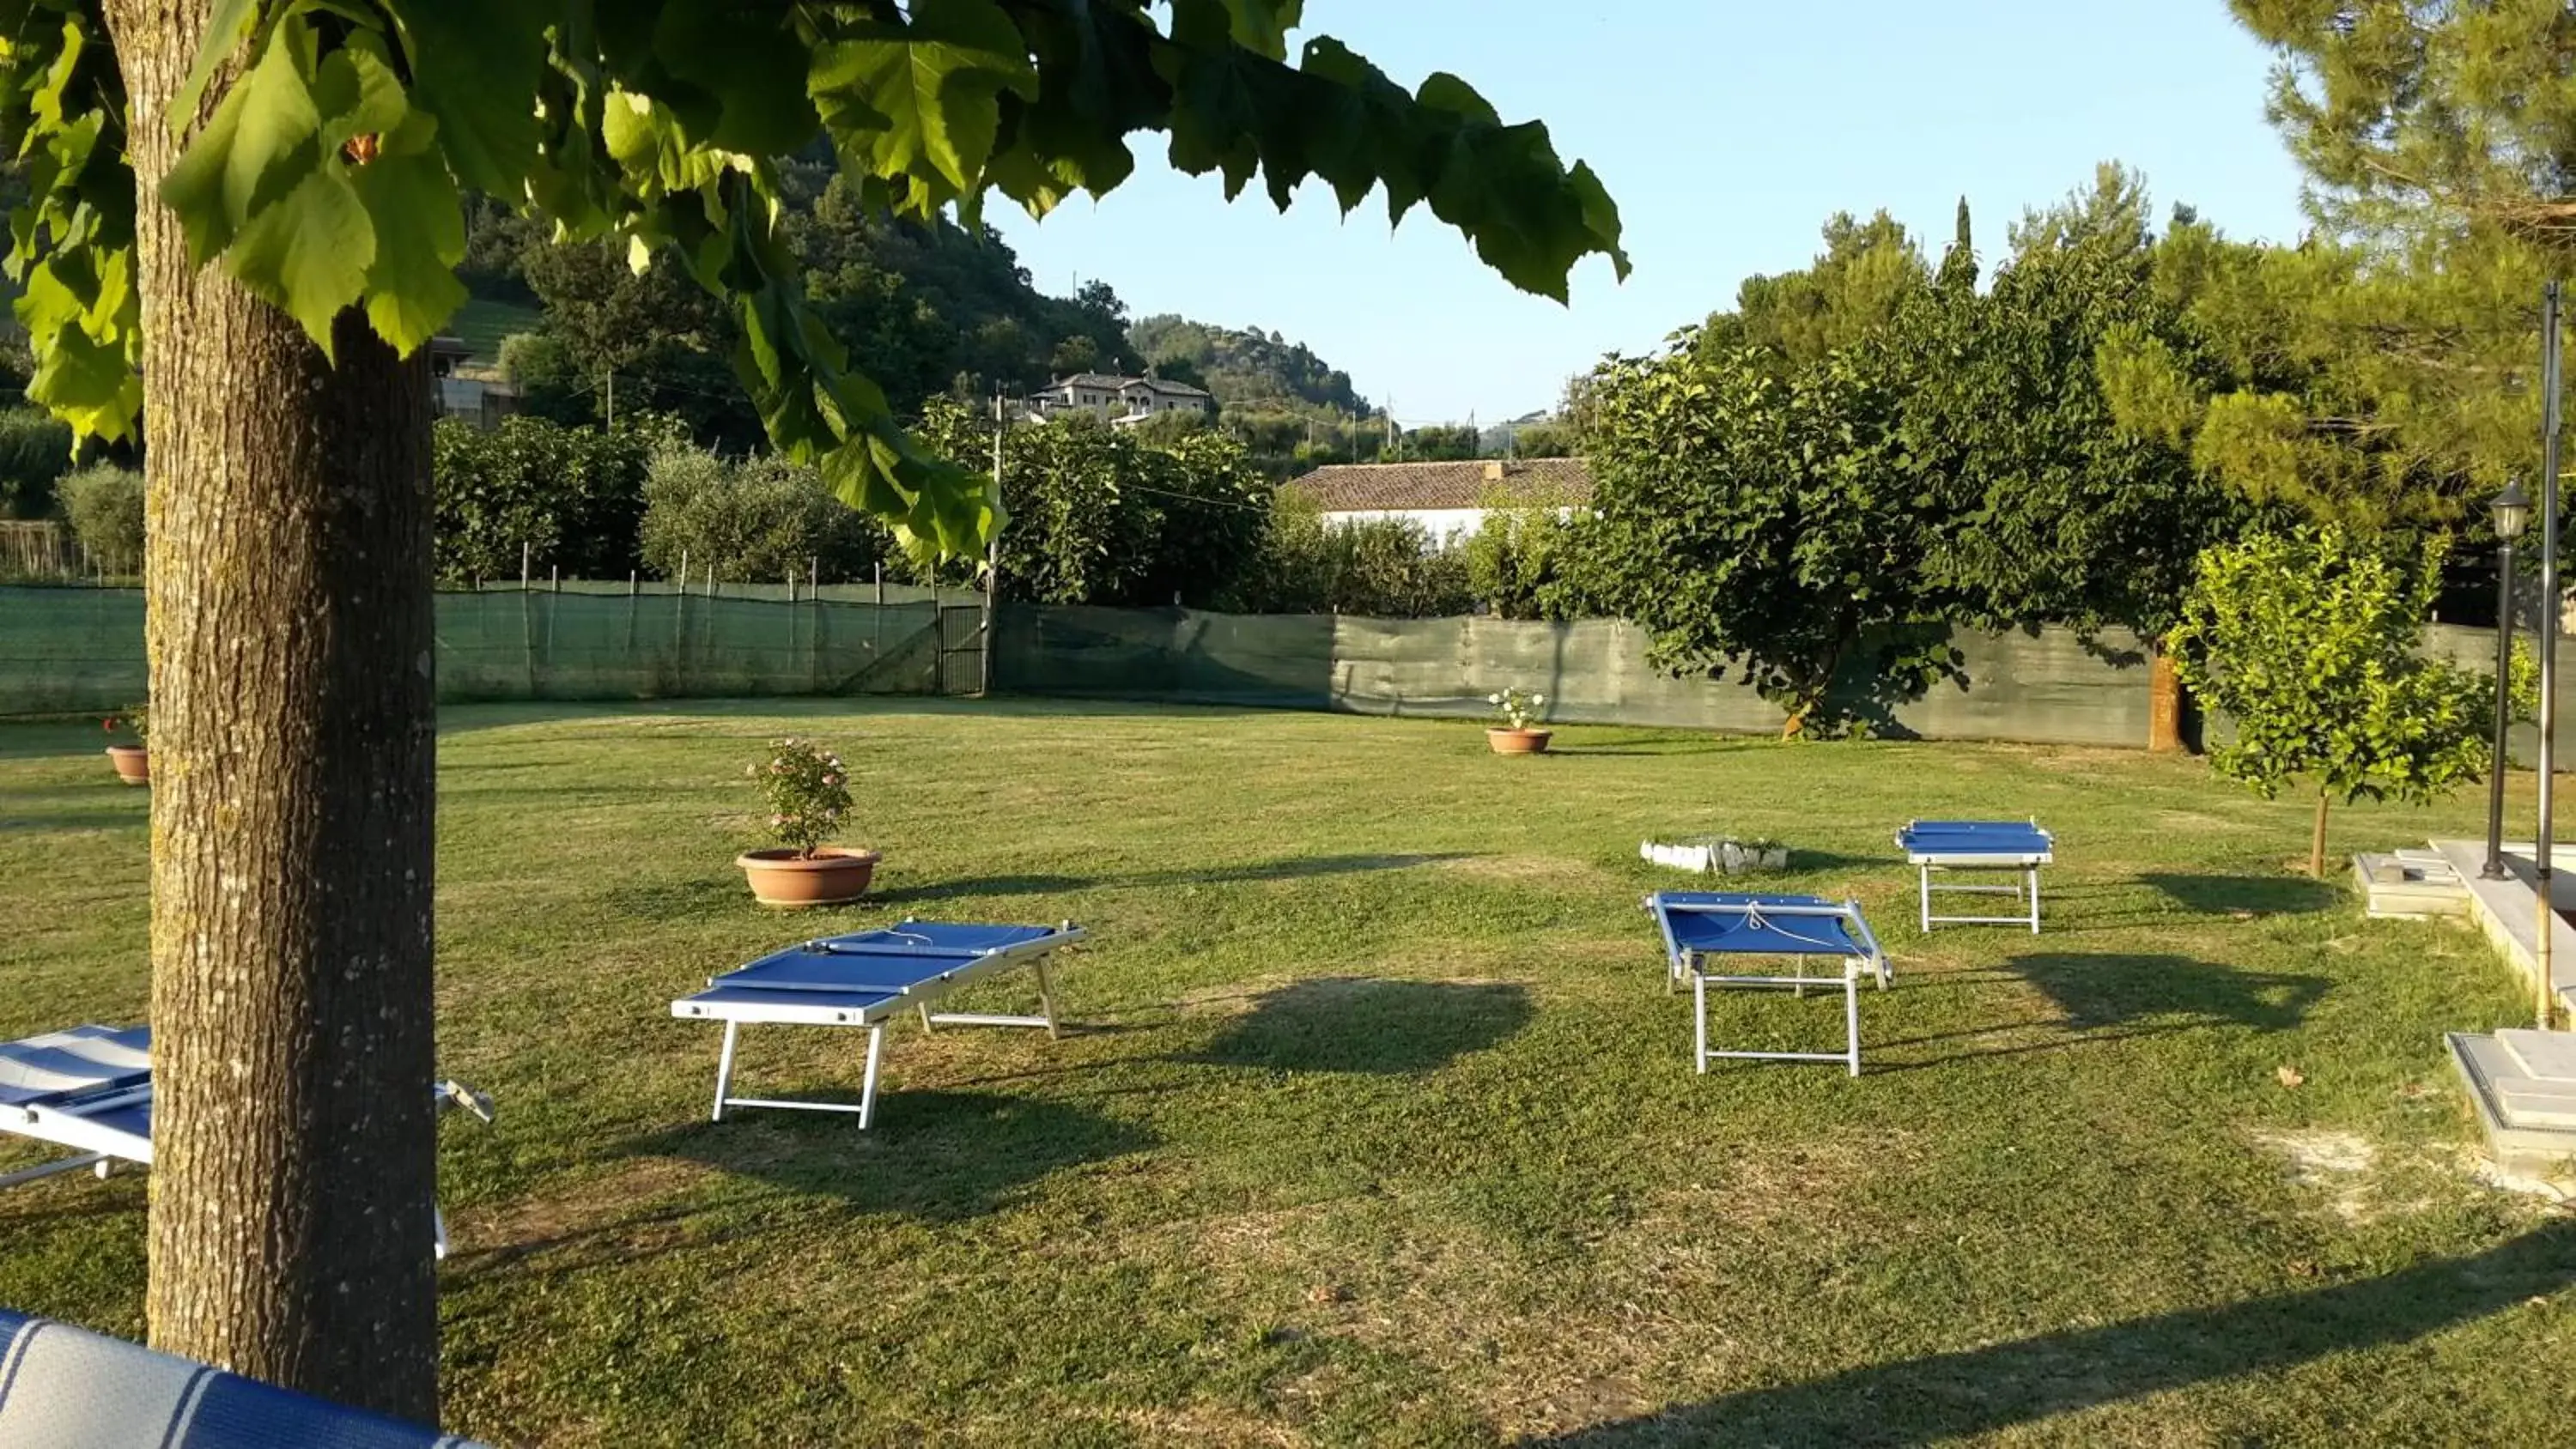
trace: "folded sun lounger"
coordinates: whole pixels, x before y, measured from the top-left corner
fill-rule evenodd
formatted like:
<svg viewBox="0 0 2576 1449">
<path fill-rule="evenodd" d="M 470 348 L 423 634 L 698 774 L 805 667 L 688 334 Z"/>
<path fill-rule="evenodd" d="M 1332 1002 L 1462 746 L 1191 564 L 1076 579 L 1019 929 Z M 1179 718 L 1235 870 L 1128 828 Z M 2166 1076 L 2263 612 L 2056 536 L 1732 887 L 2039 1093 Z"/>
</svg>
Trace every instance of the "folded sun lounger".
<svg viewBox="0 0 2576 1449">
<path fill-rule="evenodd" d="M 0 1045 L 0 1131 L 71 1150 L 74 1156 L 0 1175 L 0 1189 L 88 1167 L 104 1178 L 117 1160 L 150 1165 L 153 1092 L 148 1056 L 149 1028 L 85 1025 Z M 431 1084 L 441 1112 L 457 1107 L 486 1122 L 492 1120 L 491 1102 L 481 1094 L 450 1080 Z M 448 1247 L 444 1226 L 434 1209 L 435 1252 L 443 1258 Z"/>
<path fill-rule="evenodd" d="M 1730 1058 L 1844 1063 L 1853 1077 L 1862 1070 L 1857 984 L 1867 975 L 1884 991 L 1893 976 L 1889 962 L 1854 901 L 1832 902 L 1816 896 L 1664 891 L 1644 901 L 1660 928 L 1667 953 L 1668 989 L 1687 975 L 1694 991 L 1696 1069 L 1705 1074 L 1711 1059 Z M 1831 979 L 1806 976 L 1803 963 L 1810 957 L 1827 957 L 1838 963 L 1845 1002 L 1846 1048 L 1839 1054 L 1710 1049 L 1707 995 L 1710 988 L 1790 989 L 1802 995 L 1809 985 L 1827 985 Z M 1764 958 L 1786 958 L 1796 975 L 1760 974 L 1736 968 Z"/>
<path fill-rule="evenodd" d="M 94 1449 L 286 1449 L 291 1446 L 337 1449 L 480 1449 L 466 1440 L 302 1395 L 84 1330 L 0 1309 L 0 1445 Z"/>
<path fill-rule="evenodd" d="M 1928 934 L 1936 923 L 1983 924 L 2026 924 L 2034 935 L 2040 930 L 2039 866 L 2053 863 L 2053 836 L 2034 822 L 1982 821 L 1913 821 L 1898 832 L 1896 842 L 1919 872 L 1921 927 Z M 2007 895 L 2018 899 L 2025 909 L 2012 916 L 1935 916 L 1931 905 L 1934 892 Z M 1965 870 L 2018 871 L 2023 879 L 2017 884 L 1934 884 L 1934 874 Z"/>
<path fill-rule="evenodd" d="M 712 1118 L 720 1122 L 727 1107 L 762 1107 L 858 1113 L 861 1129 L 871 1126 L 884 1030 L 905 1011 L 917 1011 L 926 1031 L 943 1024 L 1046 1028 L 1052 1038 L 1058 1031 L 1046 958 L 1085 935 L 1069 921 L 1055 927 L 907 922 L 895 927 L 798 943 L 710 980 L 707 989 L 672 1002 L 673 1016 L 725 1022 Z M 729 1097 L 739 1027 L 747 1022 L 865 1028 L 869 1034 L 861 1098 L 859 1104 Z M 932 1003 L 968 982 L 1024 964 L 1034 969 L 1043 1014 L 1028 1016 L 933 1012 Z"/>
</svg>

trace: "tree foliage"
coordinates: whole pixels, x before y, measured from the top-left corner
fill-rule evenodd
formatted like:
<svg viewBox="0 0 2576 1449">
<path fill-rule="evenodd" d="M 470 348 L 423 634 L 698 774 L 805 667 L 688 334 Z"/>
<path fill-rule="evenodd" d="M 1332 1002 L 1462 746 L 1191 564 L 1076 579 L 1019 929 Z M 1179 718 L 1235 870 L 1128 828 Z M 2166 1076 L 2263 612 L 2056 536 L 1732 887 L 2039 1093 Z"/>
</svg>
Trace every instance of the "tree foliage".
<svg viewBox="0 0 2576 1449">
<path fill-rule="evenodd" d="M 73 466 L 73 437 L 69 427 L 43 410 L 23 407 L 0 411 L 0 518 L 40 518 L 53 511 L 57 496 L 56 483 Z"/>
<path fill-rule="evenodd" d="M 144 477 L 138 472 L 112 463 L 96 463 L 66 474 L 58 483 L 62 507 L 80 546 L 101 572 L 113 577 L 130 578 L 140 572 L 143 563 L 146 528 Z"/>
<path fill-rule="evenodd" d="M 1808 268 L 1788 273 L 1750 276 L 1739 286 L 1735 309 L 1710 317 L 1699 334 L 1701 345 L 1720 352 L 1746 348 L 1788 370 L 1821 362 L 1831 353 L 1854 346 L 1893 323 L 1903 305 L 1930 285 L 1931 275 L 1920 249 L 1903 226 L 1882 209 L 1864 222 L 1845 212 L 1834 214 L 1823 227 L 1825 249 Z"/>
<path fill-rule="evenodd" d="M 1778 358 L 1748 349 L 1713 349 L 1687 329 L 1660 355 L 1611 359 L 1594 375 L 1589 436 L 1596 518 L 1585 530 L 1583 587 L 1598 603 L 1649 630 L 1649 658 L 1667 670 L 1721 677 L 1734 670 L 1787 715 L 1789 732 L 1830 733 L 1850 723 L 1850 703 L 1831 692 L 1848 665 L 1860 667 L 1876 694 L 1917 692 L 1956 666 L 1950 650 L 1904 630 L 1930 613 L 1928 521 L 1898 463 L 1898 397 L 1872 348 L 1830 353 L 1820 362 L 1784 370 Z"/>
<path fill-rule="evenodd" d="M 1470 588 L 1483 608 L 1495 617 L 1519 620 L 1572 618 L 1582 611 L 1575 554 L 1582 541 L 1581 525 L 1572 506 L 1489 498 L 1482 526 L 1460 546 Z"/>
<path fill-rule="evenodd" d="M 2206 551 L 2174 639 L 2176 671 L 2202 701 L 2232 722 L 2235 738 L 2210 752 L 2214 769 L 2271 799 L 2295 780 L 2312 781 L 2320 799 L 2311 870 L 2320 874 L 2326 801 L 2395 799 L 2420 803 L 2480 774 L 2493 724 L 2493 681 L 2424 655 L 2419 644 L 2439 583 L 2444 545 L 2436 539 L 2402 555 L 2330 526 L 2256 535 Z"/>
<path fill-rule="evenodd" d="M 635 568 L 647 465 L 667 429 L 628 426 L 613 430 L 566 426 L 533 417 L 511 417 L 489 433 L 457 420 L 441 421 L 434 432 L 434 548 L 438 576 L 451 584 L 518 578 L 525 557 L 540 574 L 559 569 L 565 578 L 622 578 Z"/>
<path fill-rule="evenodd" d="M 1132 132 L 1163 131 L 1178 169 L 1220 177 L 1230 198 L 1258 178 L 1283 208 L 1307 178 L 1324 180 L 1346 211 L 1381 192 L 1393 220 L 1425 205 L 1516 286 L 1562 298 L 1574 263 L 1603 252 L 1624 272 L 1615 207 L 1588 167 L 1560 163 L 1541 125 L 1509 125 L 1463 80 L 1439 73 L 1411 92 L 1329 37 L 1287 58 L 1297 0 L 1179 0 L 1168 9 L 1133 0 L 1069 7 L 988 0 L 882 0 L 746 12 L 722 0 L 605 7 L 592 0 L 224 0 L 173 115 L 131 117 L 93 0 L 9 0 L 0 6 L 0 133 L 30 156 L 29 192 L 9 262 L 38 362 L 32 393 L 85 434 L 126 435 L 142 403 L 127 124 L 173 126 L 189 140 L 160 197 L 180 218 L 191 251 L 296 318 L 327 354 L 333 317 L 354 306 L 401 352 L 420 347 L 464 299 L 465 197 L 475 194 L 550 220 L 568 240 L 606 239 L 640 256 L 668 247 L 739 329 L 733 364 L 776 447 L 926 549 L 972 553 L 996 519 L 988 488 L 926 454 L 813 307 L 782 211 L 779 159 L 826 139 L 867 206 L 929 222 L 955 207 L 973 224 L 990 190 L 1041 216 L 1074 193 L 1106 194 L 1133 172 Z"/>
<path fill-rule="evenodd" d="M 1313 500 L 1284 490 L 1276 495 L 1252 559 L 1219 601 L 1220 607 L 1240 612 L 1279 614 L 1343 614 L 1387 618 L 1440 617 L 1468 612 L 1474 600 L 1464 555 L 1441 547 L 1420 525 L 1404 519 L 1379 519 L 1327 525 Z"/>
<path fill-rule="evenodd" d="M 771 583 L 792 579 L 842 583 L 873 579 L 878 564 L 892 561 L 898 582 L 914 578 L 883 525 L 838 503 L 815 470 L 770 455 L 734 462 L 701 448 L 672 439 L 653 452 L 644 484 L 639 549 L 645 567 L 665 579 L 696 578 Z"/>
</svg>

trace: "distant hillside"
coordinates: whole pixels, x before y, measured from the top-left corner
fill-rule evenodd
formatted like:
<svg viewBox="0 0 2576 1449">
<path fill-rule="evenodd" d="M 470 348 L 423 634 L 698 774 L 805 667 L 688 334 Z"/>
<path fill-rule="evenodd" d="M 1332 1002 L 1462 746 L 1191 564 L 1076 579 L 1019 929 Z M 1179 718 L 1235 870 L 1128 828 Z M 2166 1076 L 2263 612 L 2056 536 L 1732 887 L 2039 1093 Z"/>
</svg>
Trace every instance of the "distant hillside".
<svg viewBox="0 0 2576 1449">
<path fill-rule="evenodd" d="M 1299 412 L 1319 408 L 1357 417 L 1370 417 L 1376 410 L 1354 390 L 1349 375 L 1330 366 L 1303 344 L 1291 344 L 1276 332 L 1219 327 L 1167 314 L 1134 321 L 1127 334 L 1132 349 L 1160 373 L 1207 387 L 1227 410 Z"/>
</svg>

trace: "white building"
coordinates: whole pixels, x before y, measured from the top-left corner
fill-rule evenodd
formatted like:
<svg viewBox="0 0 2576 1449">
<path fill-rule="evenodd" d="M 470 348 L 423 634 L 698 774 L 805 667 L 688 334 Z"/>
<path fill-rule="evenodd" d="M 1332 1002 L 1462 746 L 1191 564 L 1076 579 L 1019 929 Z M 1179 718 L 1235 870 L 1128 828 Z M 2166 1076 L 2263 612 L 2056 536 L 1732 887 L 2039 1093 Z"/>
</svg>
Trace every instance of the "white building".
<svg viewBox="0 0 2576 1449">
<path fill-rule="evenodd" d="M 1493 506 L 1554 506 L 1562 515 L 1588 506 L 1594 489 L 1587 464 L 1579 459 L 1490 460 L 1323 466 L 1286 484 L 1288 490 L 1317 502 L 1328 527 L 1366 520 L 1399 519 L 1417 524 L 1436 542 L 1449 547 L 1479 532 Z"/>
<path fill-rule="evenodd" d="M 1155 377 L 1133 378 L 1085 372 L 1059 380 L 1032 394 L 1028 402 L 1031 415 L 1041 419 L 1072 412 L 1087 412 L 1123 426 L 1172 412 L 1207 414 L 1215 412 L 1215 398 L 1202 388 Z"/>
</svg>

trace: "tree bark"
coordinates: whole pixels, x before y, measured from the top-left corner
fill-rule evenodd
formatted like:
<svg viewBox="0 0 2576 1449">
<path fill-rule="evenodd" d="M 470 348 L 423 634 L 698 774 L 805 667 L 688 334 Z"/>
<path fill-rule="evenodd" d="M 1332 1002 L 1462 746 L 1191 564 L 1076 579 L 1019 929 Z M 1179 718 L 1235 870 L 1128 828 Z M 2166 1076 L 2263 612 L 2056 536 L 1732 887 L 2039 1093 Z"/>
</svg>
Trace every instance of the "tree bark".
<svg viewBox="0 0 2576 1449">
<path fill-rule="evenodd" d="M 2154 753 L 2181 753 L 2185 747 L 2182 735 L 2183 690 L 2170 656 L 2160 647 L 2151 646 L 2149 683 L 2150 693 L 2149 750 Z"/>
<path fill-rule="evenodd" d="M 290 319 L 211 269 L 190 268 L 177 222 L 154 198 L 179 149 L 162 120 L 205 26 L 209 0 L 109 0 L 110 20 L 131 100 L 130 148 L 141 196 L 137 261 L 145 340 L 148 534 L 146 584 L 155 759 L 151 934 L 156 1120 L 147 1307 L 153 1344 L 269 1381 L 419 1420 L 436 1417 L 432 936 L 434 741 L 429 516 L 429 375 L 425 356 L 399 360 L 352 311 L 335 327 L 336 369 Z"/>
<path fill-rule="evenodd" d="M 2324 879 L 2328 815 L 2330 799 L 2326 789 L 2319 787 L 2313 824 L 2309 870 L 2313 878 Z"/>
</svg>

